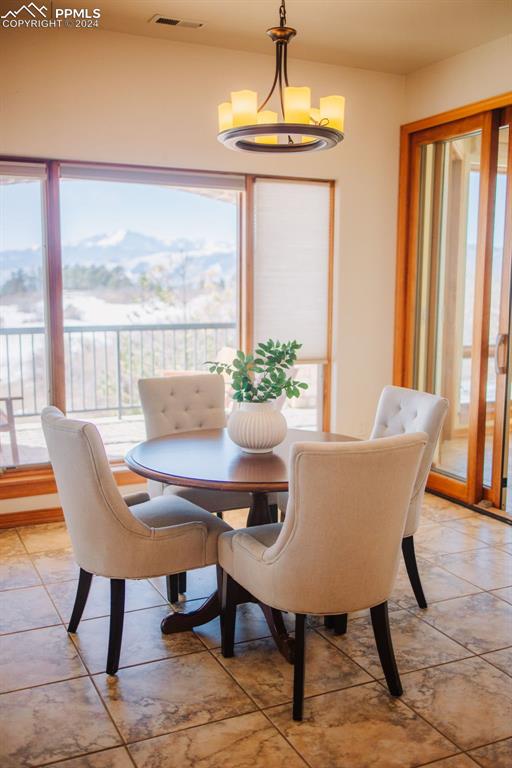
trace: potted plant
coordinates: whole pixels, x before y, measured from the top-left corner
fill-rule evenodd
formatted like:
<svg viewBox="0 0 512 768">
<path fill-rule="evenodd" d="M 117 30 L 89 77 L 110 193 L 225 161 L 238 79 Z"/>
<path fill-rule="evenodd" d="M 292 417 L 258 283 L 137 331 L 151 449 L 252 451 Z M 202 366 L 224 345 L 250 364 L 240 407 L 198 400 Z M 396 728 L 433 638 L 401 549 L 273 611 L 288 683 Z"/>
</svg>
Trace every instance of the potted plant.
<svg viewBox="0 0 512 768">
<path fill-rule="evenodd" d="M 286 435 L 287 425 L 277 401 L 284 396 L 288 398 L 300 397 L 301 391 L 307 389 L 308 385 L 293 378 L 293 367 L 297 357 L 297 352 L 302 345 L 296 341 L 282 342 L 270 340 L 259 343 L 253 353 L 246 354 L 239 349 L 231 363 L 207 362 L 211 373 L 226 374 L 231 377 L 231 384 L 235 406 L 228 420 L 228 432 L 232 440 L 247 453 L 260 453 L 271 452 L 273 448 L 283 441 Z"/>
</svg>

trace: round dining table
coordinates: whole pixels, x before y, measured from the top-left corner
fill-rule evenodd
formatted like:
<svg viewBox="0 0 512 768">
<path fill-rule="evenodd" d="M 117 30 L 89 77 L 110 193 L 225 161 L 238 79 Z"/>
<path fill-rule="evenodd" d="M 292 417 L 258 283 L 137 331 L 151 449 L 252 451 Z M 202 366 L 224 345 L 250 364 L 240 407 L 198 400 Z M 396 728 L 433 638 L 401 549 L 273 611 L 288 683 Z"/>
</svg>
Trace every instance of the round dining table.
<svg viewBox="0 0 512 768">
<path fill-rule="evenodd" d="M 256 526 L 273 522 L 269 506 L 268 494 L 288 491 L 288 462 L 291 446 L 298 442 L 346 442 L 355 438 L 339 434 L 289 428 L 285 440 L 271 452 L 258 454 L 247 453 L 232 442 L 225 428 L 182 432 L 145 441 L 135 446 L 125 457 L 125 462 L 133 472 L 146 478 L 171 485 L 212 490 L 248 492 L 252 498 L 247 520 L 247 526 Z M 167 634 L 185 631 L 210 621 L 220 615 L 220 570 L 218 567 L 218 590 L 211 595 L 200 608 L 189 612 L 173 612 L 162 620 L 162 631 Z M 288 661 L 293 662 L 293 638 L 289 637 L 281 612 L 259 602 L 278 647 Z M 257 601 L 242 589 L 239 602 Z"/>
</svg>

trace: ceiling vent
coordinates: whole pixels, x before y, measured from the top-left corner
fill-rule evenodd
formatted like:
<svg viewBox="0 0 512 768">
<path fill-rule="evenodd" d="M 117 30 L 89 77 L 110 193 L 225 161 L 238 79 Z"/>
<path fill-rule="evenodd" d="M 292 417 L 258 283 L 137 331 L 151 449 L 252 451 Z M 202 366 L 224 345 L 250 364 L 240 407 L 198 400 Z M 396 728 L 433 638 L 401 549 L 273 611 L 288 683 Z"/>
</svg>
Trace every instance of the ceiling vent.
<svg viewBox="0 0 512 768">
<path fill-rule="evenodd" d="M 150 23 L 160 24 L 172 26 L 177 27 L 177 26 L 185 28 L 193 29 L 197 29 L 202 28 L 206 24 L 203 22 L 195 21 L 184 19 L 180 19 L 165 17 L 161 15 L 157 14 L 150 19 Z"/>
</svg>

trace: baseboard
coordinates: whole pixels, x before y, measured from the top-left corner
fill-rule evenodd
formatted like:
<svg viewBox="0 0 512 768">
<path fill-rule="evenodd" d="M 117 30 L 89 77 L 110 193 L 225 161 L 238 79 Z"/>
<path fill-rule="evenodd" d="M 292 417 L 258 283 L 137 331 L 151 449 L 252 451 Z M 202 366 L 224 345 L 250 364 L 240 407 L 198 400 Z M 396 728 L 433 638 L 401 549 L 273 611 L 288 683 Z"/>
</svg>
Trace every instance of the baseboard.
<svg viewBox="0 0 512 768">
<path fill-rule="evenodd" d="M 11 528 L 20 526 L 44 523 L 61 522 L 64 518 L 62 508 L 56 506 L 55 508 L 39 509 L 7 513 L 0 515 L 0 529 Z"/>
</svg>

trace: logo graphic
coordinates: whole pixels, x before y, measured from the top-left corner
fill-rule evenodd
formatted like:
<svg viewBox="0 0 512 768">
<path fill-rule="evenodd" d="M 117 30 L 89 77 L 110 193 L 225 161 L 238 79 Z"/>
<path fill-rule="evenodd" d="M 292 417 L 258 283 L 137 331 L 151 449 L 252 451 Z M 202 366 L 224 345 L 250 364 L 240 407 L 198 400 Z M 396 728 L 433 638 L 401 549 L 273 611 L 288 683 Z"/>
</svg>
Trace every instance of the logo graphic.
<svg viewBox="0 0 512 768">
<path fill-rule="evenodd" d="M 18 15 L 25 11 L 35 19 L 41 17 L 45 19 L 46 15 L 47 7 L 43 5 L 39 8 L 33 1 L 27 5 L 22 5 L 18 10 L 14 11 L 7 11 L 4 15 L 0 17 L 2 19 L 6 19 L 11 18 L 16 19 Z M 39 17 L 37 15 L 38 12 Z"/>
<path fill-rule="evenodd" d="M 102 10 L 98 8 L 91 9 L 87 8 L 56 8 L 48 13 L 48 7 L 44 5 L 38 5 L 34 1 L 20 6 L 17 10 L 9 10 L 0 17 L 0 25 L 5 28 L 59 28 L 63 27 L 86 28 L 98 28 Z"/>
</svg>

